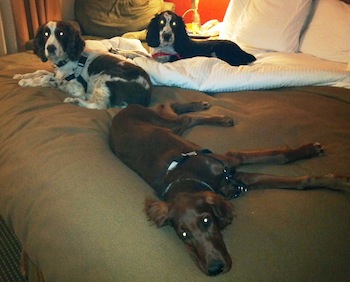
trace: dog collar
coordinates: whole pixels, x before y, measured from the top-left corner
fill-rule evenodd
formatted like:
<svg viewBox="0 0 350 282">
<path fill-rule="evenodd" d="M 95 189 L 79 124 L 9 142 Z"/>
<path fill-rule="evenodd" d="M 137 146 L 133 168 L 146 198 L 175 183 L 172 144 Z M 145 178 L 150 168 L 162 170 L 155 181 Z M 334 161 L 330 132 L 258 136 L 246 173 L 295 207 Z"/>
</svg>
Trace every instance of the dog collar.
<svg viewBox="0 0 350 282">
<path fill-rule="evenodd" d="M 152 54 L 152 58 L 155 58 L 167 56 L 175 56 L 178 58 L 176 59 L 181 59 L 181 57 L 178 53 L 174 54 L 167 53 L 163 52 L 160 52 Z"/>
<path fill-rule="evenodd" d="M 87 54 L 83 53 L 80 57 L 76 68 L 74 73 L 66 77 L 65 76 L 65 80 L 69 81 L 74 79 L 78 79 L 76 80 L 81 83 L 84 88 L 85 92 L 87 91 L 87 83 L 83 77 L 81 75 L 83 69 L 86 63 L 88 56 Z M 67 63 L 66 61 L 65 65 Z"/>
<path fill-rule="evenodd" d="M 171 190 L 173 186 L 181 182 L 194 182 L 199 184 L 204 188 L 197 191 L 200 192 L 209 191 L 215 193 L 215 190 L 207 183 L 198 179 L 192 178 L 180 178 L 170 183 L 165 189 L 161 195 L 161 199 L 165 199 L 167 193 Z"/>
</svg>

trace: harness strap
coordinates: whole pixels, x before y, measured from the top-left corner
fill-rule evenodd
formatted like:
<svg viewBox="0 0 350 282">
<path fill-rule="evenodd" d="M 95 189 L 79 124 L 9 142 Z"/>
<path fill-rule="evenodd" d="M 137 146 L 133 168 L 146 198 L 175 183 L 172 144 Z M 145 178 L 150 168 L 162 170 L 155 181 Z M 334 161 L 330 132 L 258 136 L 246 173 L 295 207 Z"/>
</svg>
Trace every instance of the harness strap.
<svg viewBox="0 0 350 282">
<path fill-rule="evenodd" d="M 227 165 L 222 161 L 209 154 L 213 152 L 208 149 L 203 149 L 199 151 L 186 152 L 188 153 L 182 153 L 180 157 L 171 162 L 167 170 L 166 174 L 173 170 L 181 163 L 189 157 L 193 156 L 197 156 L 199 154 L 206 154 L 208 157 L 213 159 L 218 162 L 223 166 L 223 170 L 222 175 L 224 177 L 225 181 L 229 182 L 237 188 L 237 192 L 232 196 L 235 198 L 239 196 L 243 193 L 247 192 L 246 186 L 243 182 L 238 179 L 234 178 L 229 169 Z M 163 199 L 171 188 L 175 184 L 182 181 L 194 181 L 201 184 L 207 188 L 201 191 L 209 191 L 216 192 L 208 183 L 198 179 L 186 178 L 183 179 L 179 179 L 172 182 L 167 186 L 161 195 Z"/>
<path fill-rule="evenodd" d="M 81 76 L 82 71 L 86 63 L 88 56 L 86 53 L 83 53 L 79 59 L 78 63 L 77 64 L 77 68 L 76 68 L 74 73 L 71 74 L 66 77 L 65 78 L 66 81 L 71 81 L 69 80 L 77 79 L 78 82 L 81 83 L 84 88 L 85 92 L 87 91 L 87 83 L 85 79 Z M 68 63 L 67 59 L 62 61 L 61 61 L 56 65 L 59 67 L 61 67 Z"/>
<path fill-rule="evenodd" d="M 194 151 L 186 153 L 181 153 L 181 156 L 178 158 L 172 161 L 172 162 L 169 166 L 166 174 L 168 174 L 168 172 L 176 168 L 179 163 L 180 163 L 189 157 L 194 156 L 195 156 L 201 153 L 204 154 L 209 154 L 213 152 L 208 149 L 203 149 L 199 151 Z"/>
</svg>

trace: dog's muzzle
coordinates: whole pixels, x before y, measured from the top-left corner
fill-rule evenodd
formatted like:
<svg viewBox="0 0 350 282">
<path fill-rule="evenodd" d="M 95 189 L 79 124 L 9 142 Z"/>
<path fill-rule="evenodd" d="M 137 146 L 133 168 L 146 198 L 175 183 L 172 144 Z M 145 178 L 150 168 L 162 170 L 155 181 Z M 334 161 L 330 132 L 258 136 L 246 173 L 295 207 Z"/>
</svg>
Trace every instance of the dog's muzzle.
<svg viewBox="0 0 350 282">
<path fill-rule="evenodd" d="M 53 55 L 55 55 L 55 53 L 57 49 L 55 45 L 51 44 L 47 46 L 47 50 L 48 54 Z"/>
<path fill-rule="evenodd" d="M 208 269 L 208 275 L 211 276 L 215 276 L 223 272 L 224 270 L 224 263 L 220 260 L 214 260 L 210 265 Z"/>
<path fill-rule="evenodd" d="M 168 41 L 172 40 L 172 36 L 173 34 L 169 32 L 165 32 L 167 33 L 163 33 L 162 38 L 163 36 L 163 40 L 166 42 L 170 42 Z"/>
</svg>

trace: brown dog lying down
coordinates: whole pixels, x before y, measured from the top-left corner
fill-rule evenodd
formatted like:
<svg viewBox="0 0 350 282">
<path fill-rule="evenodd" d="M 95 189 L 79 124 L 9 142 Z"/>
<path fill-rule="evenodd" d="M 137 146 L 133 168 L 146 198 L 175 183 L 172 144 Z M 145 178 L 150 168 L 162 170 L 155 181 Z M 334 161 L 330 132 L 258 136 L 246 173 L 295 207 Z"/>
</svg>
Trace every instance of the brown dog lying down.
<svg viewBox="0 0 350 282">
<path fill-rule="evenodd" d="M 177 115 L 188 112 L 201 111 L 209 108 L 209 104 L 204 102 L 196 102 L 187 104 L 160 105 L 156 111 L 137 105 L 130 105 L 118 113 L 113 119 L 110 135 L 110 144 L 113 151 L 123 162 L 139 174 L 155 191 L 161 200 L 147 199 L 145 203 L 145 211 L 149 218 L 159 227 L 170 224 L 184 243 L 201 270 L 208 275 L 215 275 L 228 271 L 231 267 L 231 259 L 228 253 L 220 231 L 228 225 L 233 219 L 231 203 L 227 200 L 249 190 L 267 188 L 299 189 L 324 188 L 342 191 L 350 192 L 350 178 L 331 175 L 315 177 L 310 176 L 292 177 L 275 176 L 252 173 L 236 172 L 237 167 L 242 164 L 261 163 L 275 163 L 284 164 L 298 160 L 320 156 L 323 152 L 322 146 L 318 143 L 304 145 L 296 149 L 287 148 L 276 150 L 254 151 L 246 151 L 242 152 L 230 151 L 225 154 L 219 154 L 213 153 L 181 137 L 182 133 L 187 129 L 197 125 L 206 124 L 225 126 L 233 126 L 233 120 L 225 116 L 219 116 Z"/>
</svg>

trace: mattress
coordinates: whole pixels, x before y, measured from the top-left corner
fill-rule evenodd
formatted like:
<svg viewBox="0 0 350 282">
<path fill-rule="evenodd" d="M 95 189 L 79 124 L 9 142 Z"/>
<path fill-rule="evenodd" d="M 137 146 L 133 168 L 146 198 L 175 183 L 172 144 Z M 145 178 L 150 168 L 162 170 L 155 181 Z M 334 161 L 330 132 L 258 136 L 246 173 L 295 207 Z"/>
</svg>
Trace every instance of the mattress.
<svg viewBox="0 0 350 282">
<path fill-rule="evenodd" d="M 50 65 L 42 63 L 30 52 L 0 57 L 0 214 L 15 233 L 29 259 L 46 281 L 213 281 L 197 268 L 171 227 L 158 228 L 148 222 L 143 211 L 144 198 L 155 196 L 151 188 L 135 173 L 114 156 L 109 147 L 108 138 L 111 119 L 120 109 L 91 110 L 63 103 L 66 94 L 56 89 L 42 88 L 20 88 L 12 78 L 15 73 L 26 73 L 41 69 L 51 70 Z M 266 189 L 255 191 L 233 200 L 235 219 L 222 233 L 234 265 L 229 273 L 216 277 L 215 281 L 345 281 L 350 275 L 350 204 L 349 195 L 327 190 L 298 191 Z M 216 152 L 224 152 L 229 149 L 259 149 L 298 145 L 318 141 L 326 148 L 326 156 L 285 165 L 250 165 L 239 168 L 245 171 L 295 176 L 307 174 L 320 175 L 330 173 L 350 175 L 350 89 L 326 86 L 307 86 L 209 93 L 197 90 L 163 85 L 155 87 L 151 104 L 173 101 L 207 101 L 213 105 L 207 114 L 224 114 L 233 117 L 236 126 L 230 128 L 199 126 L 186 132 L 184 137 Z"/>
</svg>

